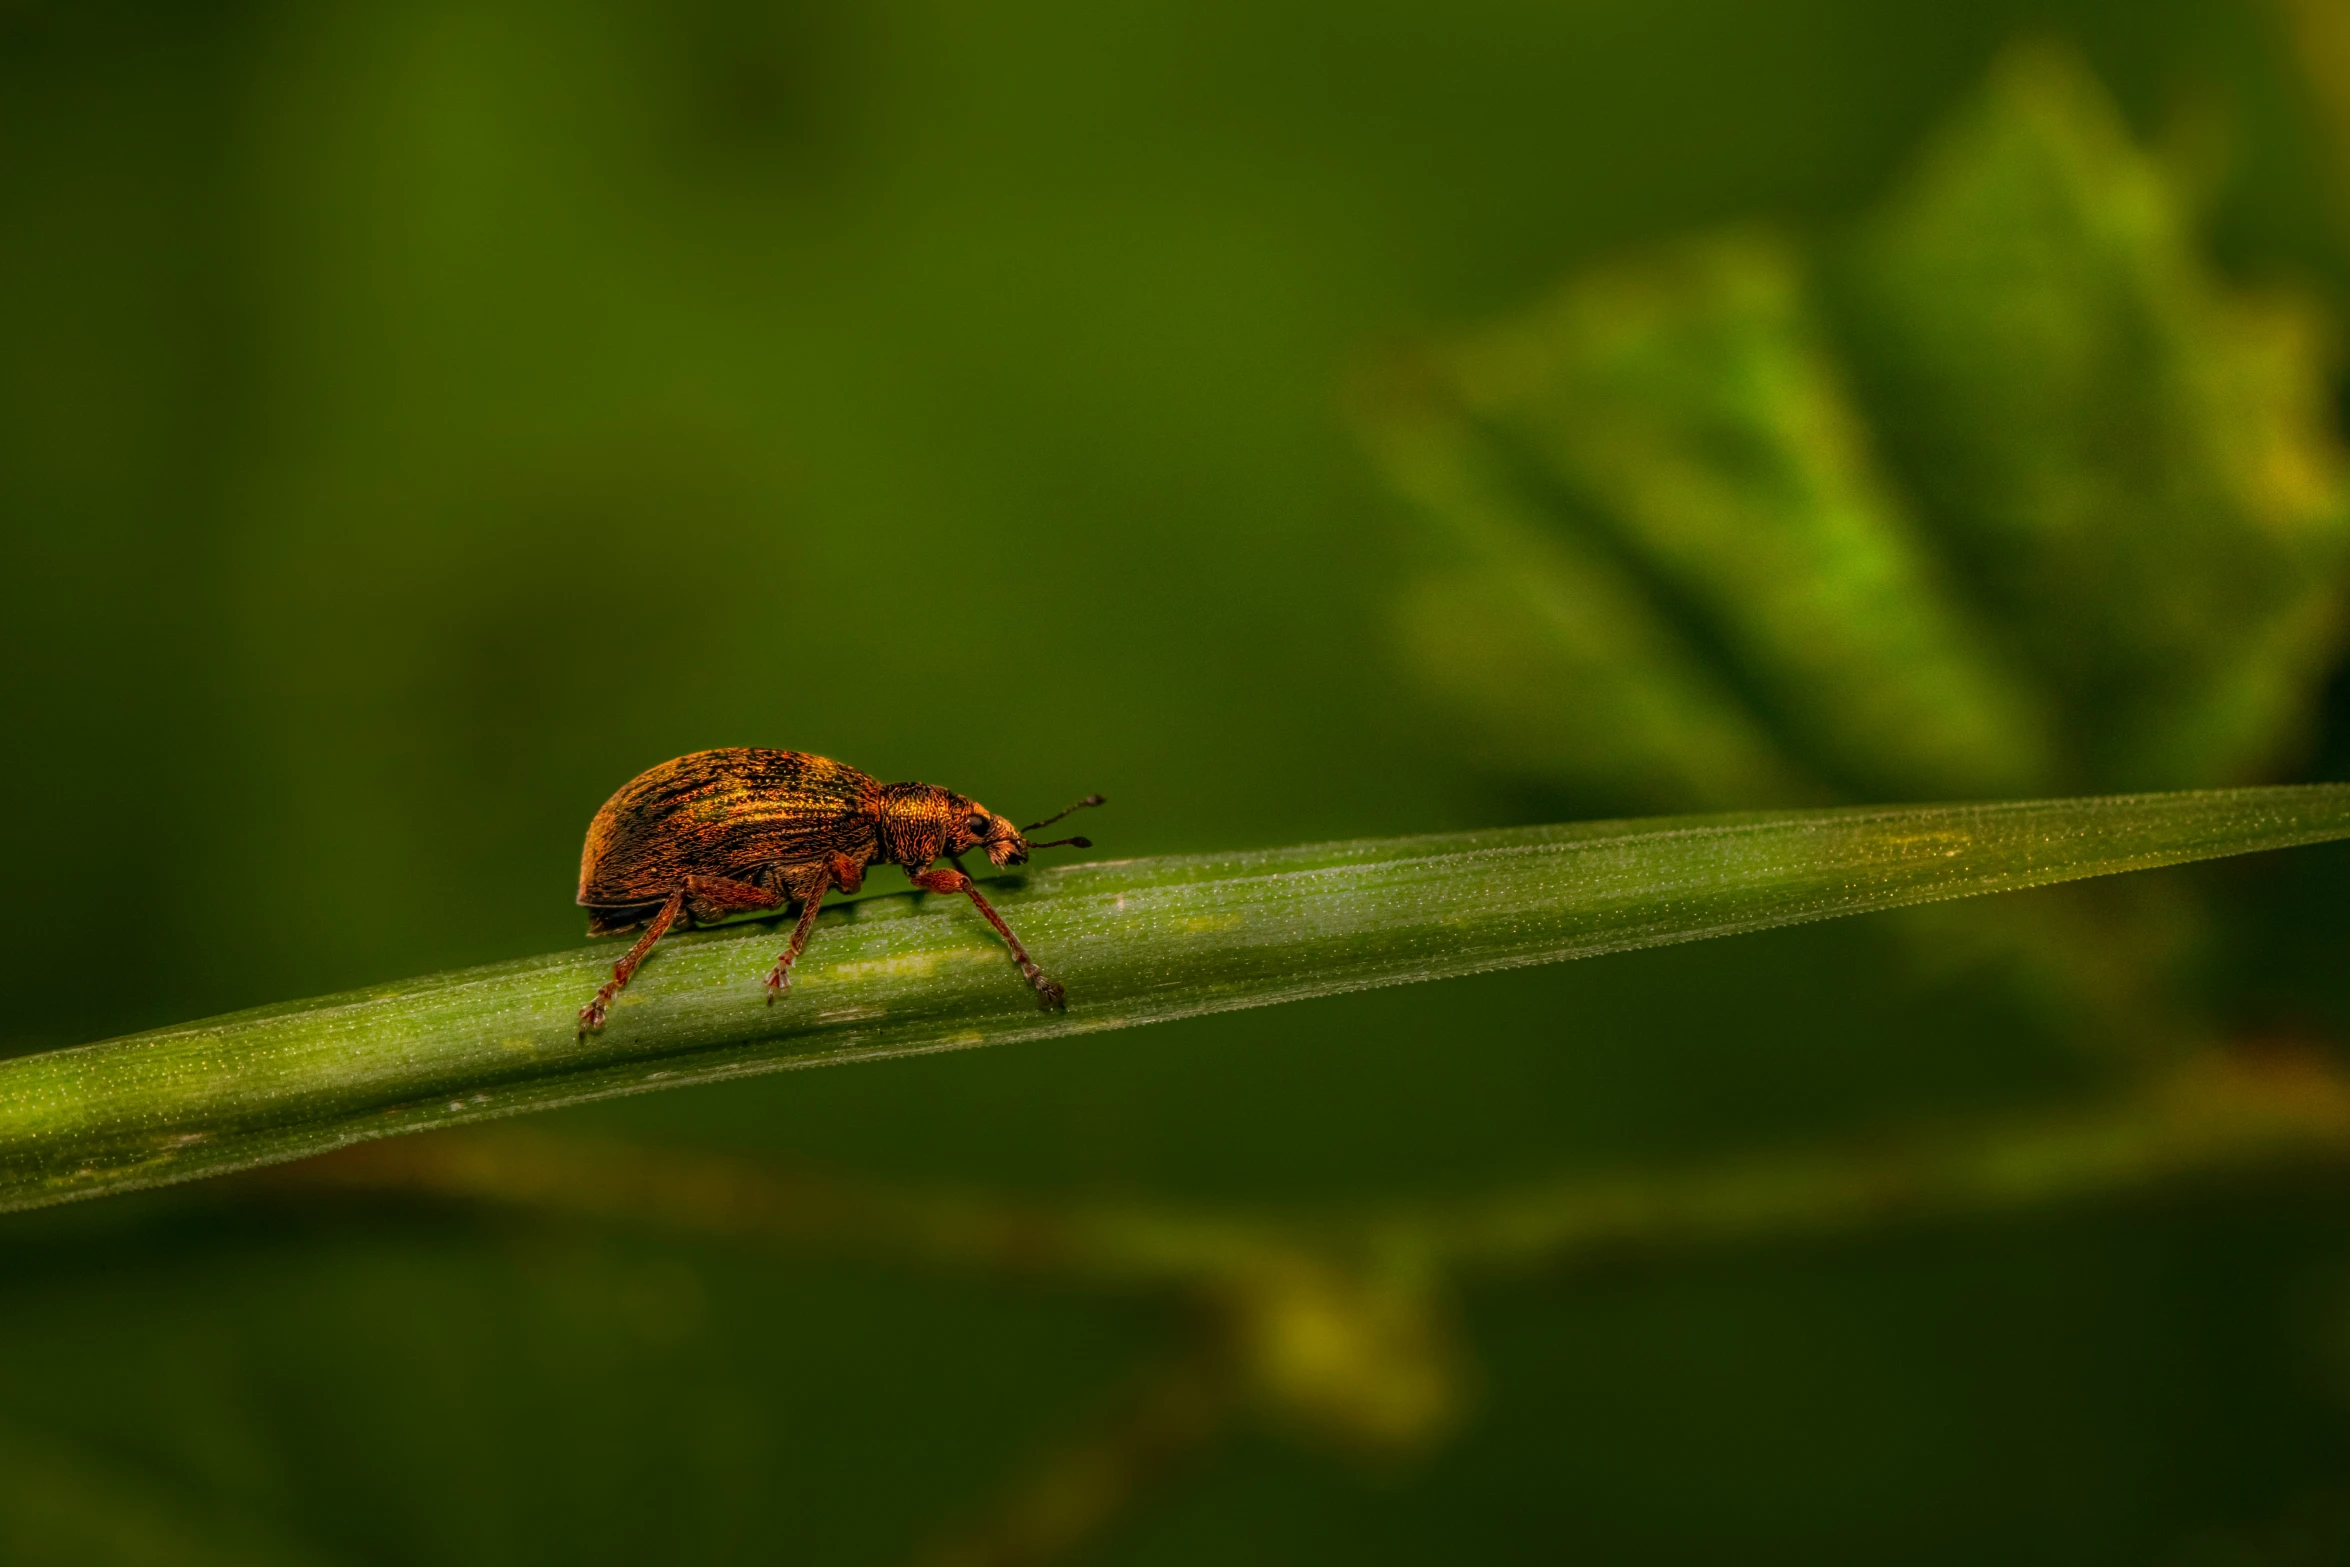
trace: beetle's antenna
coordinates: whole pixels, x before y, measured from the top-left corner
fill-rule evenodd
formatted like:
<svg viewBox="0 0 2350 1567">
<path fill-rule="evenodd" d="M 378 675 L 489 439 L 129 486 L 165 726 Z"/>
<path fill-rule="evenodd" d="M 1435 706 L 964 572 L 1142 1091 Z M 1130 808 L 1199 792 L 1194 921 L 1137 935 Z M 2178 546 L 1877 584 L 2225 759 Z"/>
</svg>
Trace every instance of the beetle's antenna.
<svg viewBox="0 0 2350 1567">
<path fill-rule="evenodd" d="M 1106 804 L 1106 798 L 1099 794 L 1091 794 L 1054 814 L 1020 829 L 1024 834 L 1056 822 L 1080 809 Z M 1031 847 L 1050 846 L 1032 844 Z M 1077 840 L 1063 840 L 1068 843 Z"/>
<path fill-rule="evenodd" d="M 1074 836 L 1066 839 L 1041 842 L 1030 842 L 1027 846 L 1032 849 L 1061 846 L 1074 846 L 1082 848 L 1092 848 L 1091 840 L 1081 836 Z"/>
</svg>

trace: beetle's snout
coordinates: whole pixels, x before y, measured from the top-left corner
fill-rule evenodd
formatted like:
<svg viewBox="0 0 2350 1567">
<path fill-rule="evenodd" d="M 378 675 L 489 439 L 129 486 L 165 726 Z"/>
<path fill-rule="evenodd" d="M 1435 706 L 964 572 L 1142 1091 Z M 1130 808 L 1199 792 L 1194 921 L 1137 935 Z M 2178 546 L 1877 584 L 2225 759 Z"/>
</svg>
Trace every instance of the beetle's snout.
<svg viewBox="0 0 2350 1567">
<path fill-rule="evenodd" d="M 1014 866 L 1027 862 L 1029 846 L 1020 831 L 1005 818 L 990 813 L 982 844 L 992 864 L 998 867 Z"/>
</svg>

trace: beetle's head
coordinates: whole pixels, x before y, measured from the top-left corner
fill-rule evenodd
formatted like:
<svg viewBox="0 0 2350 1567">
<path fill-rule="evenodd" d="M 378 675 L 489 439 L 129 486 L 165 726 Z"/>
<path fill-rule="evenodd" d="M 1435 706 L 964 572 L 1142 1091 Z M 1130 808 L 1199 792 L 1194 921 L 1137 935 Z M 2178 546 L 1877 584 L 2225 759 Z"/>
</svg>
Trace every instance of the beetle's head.
<svg viewBox="0 0 2350 1567">
<path fill-rule="evenodd" d="M 976 849 L 984 851 L 995 867 L 1025 864 L 1032 849 L 1067 845 L 1090 848 L 1090 842 L 1081 836 L 1035 843 L 1025 835 L 1082 807 L 1104 803 L 1101 796 L 1091 796 L 1044 820 L 1022 829 L 969 798 L 932 785 L 908 783 L 883 786 L 881 804 L 881 850 L 894 861 L 919 870 L 939 855 L 957 856 Z"/>
<path fill-rule="evenodd" d="M 1090 841 L 1083 836 L 1033 843 L 1024 834 L 1058 820 L 1076 810 L 1105 803 L 1100 795 L 1089 796 L 1052 816 L 1021 828 L 963 796 L 950 794 L 948 823 L 944 852 L 954 854 L 975 848 L 983 849 L 996 867 L 1025 864 L 1032 849 L 1065 845 L 1090 848 Z"/>
<path fill-rule="evenodd" d="M 982 806 L 961 796 L 952 796 L 945 852 L 951 855 L 982 848 L 993 865 L 1000 867 L 1018 865 L 1027 861 L 1030 846 L 1018 827 Z"/>
</svg>

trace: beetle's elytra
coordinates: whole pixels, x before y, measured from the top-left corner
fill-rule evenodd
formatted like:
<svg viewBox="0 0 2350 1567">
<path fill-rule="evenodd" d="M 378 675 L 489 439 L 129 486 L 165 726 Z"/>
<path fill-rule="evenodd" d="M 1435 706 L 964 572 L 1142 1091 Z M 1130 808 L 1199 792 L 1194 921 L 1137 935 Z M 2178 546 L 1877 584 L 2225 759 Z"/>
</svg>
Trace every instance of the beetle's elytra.
<svg viewBox="0 0 2350 1567">
<path fill-rule="evenodd" d="M 699 751 L 649 769 L 616 791 L 592 819 L 584 846 L 577 902 L 591 911 L 590 935 L 609 935 L 641 927 L 644 933 L 578 1016 L 582 1033 L 601 1028 L 611 1003 L 655 944 L 679 920 L 708 923 L 746 912 L 801 905 L 794 933 L 765 980 L 771 998 L 789 985 L 789 971 L 808 941 L 821 899 L 830 888 L 855 893 L 876 859 L 899 865 L 918 888 L 967 895 L 1000 935 L 1046 1011 L 1065 1008 L 1064 988 L 1044 974 L 960 866 L 960 854 L 981 847 L 996 867 L 1022 864 L 1034 847 L 1091 846 L 1083 836 L 1032 844 L 1024 834 L 1103 799 L 1096 794 L 1024 829 L 949 789 L 922 783 L 884 783 L 841 763 L 806 753 L 750 748 Z M 941 856 L 954 862 L 954 869 L 931 869 Z"/>
</svg>

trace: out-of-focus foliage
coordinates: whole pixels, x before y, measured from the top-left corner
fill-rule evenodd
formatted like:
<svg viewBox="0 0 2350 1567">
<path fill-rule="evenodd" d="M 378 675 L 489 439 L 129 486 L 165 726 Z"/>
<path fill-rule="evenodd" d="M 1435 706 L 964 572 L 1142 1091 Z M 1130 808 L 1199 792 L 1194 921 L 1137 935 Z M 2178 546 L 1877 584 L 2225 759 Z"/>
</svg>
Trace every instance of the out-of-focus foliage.
<svg viewBox="0 0 2350 1567">
<path fill-rule="evenodd" d="M 2063 776 L 2087 786 L 2171 787 L 2225 780 L 2277 761 L 2282 746 L 2302 740 L 2314 686 L 2340 645 L 2340 566 L 2349 523 L 2331 385 L 2330 329 L 2297 302 L 2227 290 L 2198 258 L 2188 202 L 2129 142 L 2108 101 L 2064 56 L 2033 53 L 2011 60 L 1986 99 L 1948 132 L 1913 185 L 1864 233 L 1845 272 L 1852 350 L 1887 444 L 2003 641 L 2055 700 L 2069 742 Z"/>
<path fill-rule="evenodd" d="M 1730 805 L 1841 796 L 1922 768 L 1867 746 L 1798 671 L 1929 656 L 1945 696 L 2057 769 L 2124 768 L 2151 712 L 2251 675 L 2202 664 L 2073 726 L 2121 654 L 2048 648 L 2049 622 L 1959 549 L 1947 494 L 1887 399 L 1921 361 L 1868 358 L 1865 284 L 1960 154 L 1931 150 L 2019 31 L 2052 28 L 2078 47 L 2160 165 L 2199 169 L 2161 319 L 2206 350 L 2247 291 L 2346 284 L 2321 128 L 2271 14 L 2225 0 L 1186 6 L 993 8 L 447 0 L 391 9 L 30 0 L 1 12 L 0 720 L 9 735 L 6 1049 L 32 1049 L 576 942 L 569 891 L 586 814 L 638 766 L 709 743 L 791 743 L 1039 812 L 1089 788 L 1118 801 L 1107 854 L 1199 851 L 1585 815 L 1716 786 Z M 1158 1463 L 1202 1424 L 1189 1305 L 910 1268 L 542 1207 L 264 1203 L 214 1187 L 13 1219 L 0 1239 L 1 1543 L 66 1562 L 123 1553 L 380 1563 L 899 1561 L 977 1517 L 1057 1540 L 1109 1498 L 1103 1561 L 2237 1560 L 2342 1554 L 2349 1246 L 2334 1185 L 2243 1187 L 1641 1262 L 1604 1246 L 1576 1268 L 1426 1297 L 1446 1360 L 1376 1327 L 1378 1292 L 1328 1291 L 1258 1338 L 1298 1400 L 1229 1414 L 1186 1471 Z M 1642 1169 L 1784 1170 L 1774 1157 L 2036 1114 L 2129 1086 L 2078 1034 L 2350 1034 L 2339 853 L 2211 877 L 2162 872 L 2142 905 L 2203 911 L 2179 997 L 2141 990 L 2151 939 L 2108 940 L 2117 913 L 2031 897 L 1936 946 L 1872 921 L 1001 1051 L 710 1088 L 545 1118 L 546 1133 L 824 1168 L 835 1183 L 1258 1215 L 1340 1198 L 1386 1211 Z M 1447 454 L 1436 420 L 1413 481 L 1479 496 L 1464 537 L 1537 540 L 1553 642 L 1500 643 L 1529 694 L 1580 644 L 1632 646 L 1641 680 L 1517 752 L 1512 789 L 1394 672 L 1392 602 L 1410 576 L 1336 389 L 1372 346 L 1515 318 L 1565 277 L 1633 279 L 1658 254 L 1738 285 L 1706 319 L 1759 323 L 1779 344 L 1724 348 L 1666 308 L 1643 318 L 1671 352 L 1795 381 L 1781 400 L 1601 357 L 1579 362 L 1576 396 L 1626 386 L 1668 453 L 1728 409 L 1793 445 L 1730 496 L 1832 502 L 1773 558 L 1879 539 L 1833 603 L 1930 584 L 1940 619 L 1810 632 L 1786 604 L 1725 594 L 1697 548 L 1664 549 L 1692 508 L 1602 457 L 1575 506 L 1638 518 L 1564 527 L 1571 448 Z M 1323 1400 L 1323 1412 L 1436 1411 L 1414 1456 L 1371 1459 L 1309 1415 L 1316 1375 L 1363 1357 L 1455 1378 L 1446 1396 Z M 2304 667 L 2278 709 L 2186 739 L 2233 771 L 2290 770 Z M 2195 613 L 2273 615 L 2284 670 L 2293 617 L 2252 549 L 2197 570 Z M 2131 493 L 2235 493 L 2187 441 Z M 1867 707 L 1947 750 L 1908 671 Z M 2329 707 L 2312 767 L 2350 762 L 2350 723 Z M 2181 645 L 2148 627 L 2124 665 Z"/>
<path fill-rule="evenodd" d="M 1489 686 L 1456 673 L 1481 643 L 1536 642 L 1536 626 L 1473 613 L 1453 599 L 1480 576 L 1529 588 L 1543 579 L 1504 552 L 1423 588 L 1406 613 L 1418 661 L 1455 705 L 1471 713 L 1505 690 L 1511 707 L 1493 727 L 1502 742 L 1544 745 L 1569 785 L 1653 776 L 1651 795 L 1711 803 L 1750 799 L 1768 785 L 1819 796 L 1833 779 L 1864 794 L 1994 796 L 2032 793 L 2054 776 L 2046 721 L 1950 598 L 1905 506 L 1880 472 L 1816 324 L 1790 247 L 1754 236 L 1687 245 L 1658 260 L 1618 266 L 1573 282 L 1538 313 L 1443 354 L 1439 374 L 1453 398 L 1445 440 L 1479 454 L 1526 509 L 1579 536 L 1595 577 L 1646 642 L 1598 643 L 1531 682 Z M 1579 705 L 1635 683 L 1678 689 L 1675 707 L 1705 711 L 1703 724 L 1679 716 L 1654 728 L 1662 749 L 1642 757 L 1644 730 Z M 1696 745 L 1712 729 L 1740 733 L 1740 766 L 1726 768 Z"/>
<path fill-rule="evenodd" d="M 2327 330 L 2307 302 L 2230 289 L 2198 255 L 2189 205 L 2071 56 L 2041 48 L 2014 54 L 1887 205 L 1818 261 L 1798 243 L 1755 233 L 1697 242 L 1577 277 L 1533 312 L 1412 359 L 1366 399 L 1377 448 L 1452 557 L 1415 585 L 1403 611 L 1412 662 L 1447 707 L 1470 717 L 1496 762 L 1566 793 L 1614 792 L 1643 807 L 1750 801 L 1761 795 L 1993 797 L 2058 789 L 2186 787 L 2241 778 L 2304 742 L 2318 682 L 2338 648 L 2350 503 L 2331 413 Z"/>
</svg>

